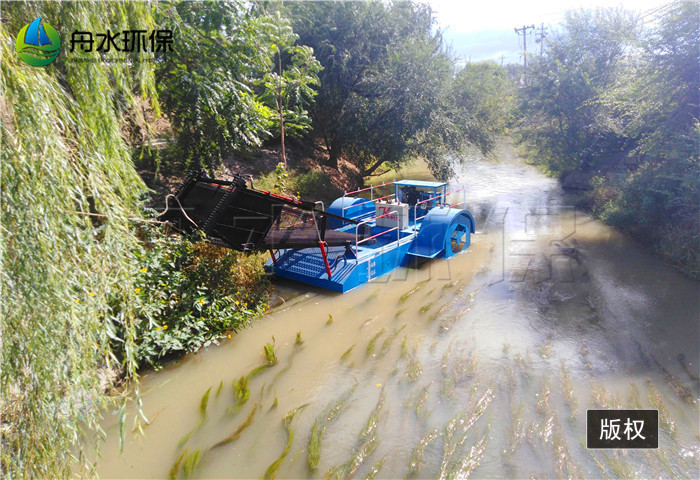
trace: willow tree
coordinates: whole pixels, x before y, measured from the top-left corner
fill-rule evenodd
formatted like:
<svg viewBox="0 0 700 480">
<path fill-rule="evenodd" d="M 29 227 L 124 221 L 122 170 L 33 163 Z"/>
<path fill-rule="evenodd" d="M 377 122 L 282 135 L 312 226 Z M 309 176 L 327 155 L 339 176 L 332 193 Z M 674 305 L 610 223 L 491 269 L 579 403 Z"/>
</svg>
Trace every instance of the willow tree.
<svg viewBox="0 0 700 480">
<path fill-rule="evenodd" d="M 9 478 L 68 476 L 81 449 L 75 446 L 83 430 L 98 427 L 99 412 L 108 405 L 100 372 L 122 367 L 128 376 L 135 377 L 132 318 L 128 305 L 134 293 L 133 277 L 138 268 L 133 252 L 139 246 L 130 219 L 138 215 L 138 200 L 145 187 L 130 161 L 130 149 L 122 136 L 123 118 L 135 113 L 137 97 L 156 99 L 151 63 L 144 63 L 135 55 L 127 62 L 104 65 L 96 52 L 91 52 L 93 62 L 71 63 L 72 54 L 67 47 L 72 30 L 99 32 L 154 28 L 150 3 L 132 2 L 33 2 L 4 4 L 0 32 L 1 62 L 0 91 L 2 102 L 1 244 L 3 293 L 0 305 L 1 325 L 2 473 Z M 15 53 L 15 37 L 22 27 L 40 16 L 62 34 L 64 46 L 58 59 L 46 67 L 32 67 L 21 61 Z M 123 353 L 112 352 L 109 339 L 117 331 L 126 331 L 125 338 L 113 338 Z"/>
</svg>

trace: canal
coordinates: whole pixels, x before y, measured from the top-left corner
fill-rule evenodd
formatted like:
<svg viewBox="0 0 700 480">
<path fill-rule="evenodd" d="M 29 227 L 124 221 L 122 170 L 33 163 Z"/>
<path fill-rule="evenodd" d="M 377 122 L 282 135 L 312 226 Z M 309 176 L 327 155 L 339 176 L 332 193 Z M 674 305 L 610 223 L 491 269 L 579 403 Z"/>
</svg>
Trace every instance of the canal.
<svg viewBox="0 0 700 480">
<path fill-rule="evenodd" d="M 195 478 L 434 478 L 653 477 L 698 478 L 700 474 L 699 398 L 700 316 L 698 283 L 685 277 L 623 235 L 574 209 L 557 182 L 524 163 L 509 144 L 503 144 L 492 158 L 471 158 L 450 183 L 466 186 L 468 207 L 478 223 L 469 250 L 453 258 L 411 265 L 344 295 L 308 289 L 223 343 L 141 377 L 143 409 L 149 421 L 142 434 L 127 428 L 123 454 L 119 453 L 119 417 L 106 412 L 103 427 L 106 436 L 96 470 L 102 478 L 190 477 Z M 590 450 L 585 447 L 587 410 L 596 408 L 659 409 L 659 448 L 648 450 Z M 265 354 L 264 346 L 273 346 L 275 359 Z"/>
</svg>

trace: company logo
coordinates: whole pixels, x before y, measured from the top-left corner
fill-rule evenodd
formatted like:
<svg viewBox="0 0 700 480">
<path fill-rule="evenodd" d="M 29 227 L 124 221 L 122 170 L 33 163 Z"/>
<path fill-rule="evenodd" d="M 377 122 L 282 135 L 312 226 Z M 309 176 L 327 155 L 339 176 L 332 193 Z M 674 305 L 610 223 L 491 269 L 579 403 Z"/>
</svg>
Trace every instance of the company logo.
<svg viewBox="0 0 700 480">
<path fill-rule="evenodd" d="M 38 67 L 47 65 L 54 61 L 58 56 L 60 52 L 61 40 L 58 32 L 52 26 L 45 22 L 39 17 L 29 24 L 26 25 L 21 29 L 16 38 L 16 50 L 20 58 L 29 65 Z"/>
</svg>

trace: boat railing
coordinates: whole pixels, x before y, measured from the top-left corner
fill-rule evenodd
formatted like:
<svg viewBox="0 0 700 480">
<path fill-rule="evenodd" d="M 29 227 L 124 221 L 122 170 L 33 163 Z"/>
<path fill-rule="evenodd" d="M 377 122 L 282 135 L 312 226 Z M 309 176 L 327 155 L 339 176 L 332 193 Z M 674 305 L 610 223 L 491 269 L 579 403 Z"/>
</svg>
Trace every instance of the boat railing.
<svg viewBox="0 0 700 480">
<path fill-rule="evenodd" d="M 376 238 L 380 236 L 384 235 L 393 231 L 397 231 L 397 242 L 400 238 L 400 231 L 399 225 L 400 219 L 398 213 L 392 211 L 379 216 L 374 217 L 364 220 L 356 225 L 355 232 L 355 253 L 357 258 L 358 247 L 360 244 Z M 359 230 L 361 226 L 381 218 L 388 217 L 392 216 L 393 214 L 396 219 L 396 227 L 391 228 L 378 233 L 369 237 L 364 238 L 361 240 L 359 240 Z"/>
<path fill-rule="evenodd" d="M 440 204 L 449 206 L 465 204 L 465 200 L 456 204 L 448 204 L 445 200 L 447 196 L 466 190 L 464 188 L 460 188 L 446 193 L 442 193 L 436 196 L 425 199 L 418 202 L 416 204 L 414 207 L 414 214 L 413 216 L 414 220 L 413 225 L 415 229 L 417 221 L 421 220 L 427 216 L 427 214 L 418 217 L 417 212 L 419 205 L 439 199 L 441 199 Z"/>
<path fill-rule="evenodd" d="M 385 186 L 392 185 L 396 182 L 395 181 L 391 181 L 393 182 L 385 183 L 384 182 L 380 185 L 374 185 L 353 191 L 348 192 L 344 192 L 344 196 L 346 196 L 350 195 L 367 191 L 370 191 L 370 200 L 374 200 L 373 193 L 374 195 L 374 189 L 380 188 Z"/>
</svg>

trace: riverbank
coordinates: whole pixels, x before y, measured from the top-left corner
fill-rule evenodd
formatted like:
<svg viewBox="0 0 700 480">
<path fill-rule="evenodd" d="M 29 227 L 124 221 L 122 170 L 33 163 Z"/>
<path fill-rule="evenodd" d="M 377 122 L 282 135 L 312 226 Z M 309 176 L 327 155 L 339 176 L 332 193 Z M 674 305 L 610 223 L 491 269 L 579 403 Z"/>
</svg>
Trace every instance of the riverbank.
<svg viewBox="0 0 700 480">
<path fill-rule="evenodd" d="M 700 279 L 700 218 L 697 206 L 700 199 L 696 181 L 697 166 L 691 168 L 692 158 L 687 165 L 670 163 L 656 164 L 647 158 L 636 158 L 620 151 L 605 162 L 601 161 L 593 166 L 571 170 L 552 169 L 548 163 L 540 161 L 538 150 L 533 148 L 521 139 L 518 143 L 520 152 L 530 164 L 538 166 L 543 172 L 558 179 L 575 205 L 597 219 L 629 235 L 642 245 L 684 274 L 695 280 Z"/>
</svg>

